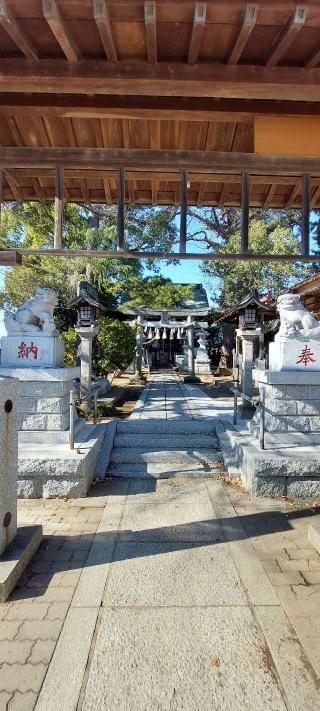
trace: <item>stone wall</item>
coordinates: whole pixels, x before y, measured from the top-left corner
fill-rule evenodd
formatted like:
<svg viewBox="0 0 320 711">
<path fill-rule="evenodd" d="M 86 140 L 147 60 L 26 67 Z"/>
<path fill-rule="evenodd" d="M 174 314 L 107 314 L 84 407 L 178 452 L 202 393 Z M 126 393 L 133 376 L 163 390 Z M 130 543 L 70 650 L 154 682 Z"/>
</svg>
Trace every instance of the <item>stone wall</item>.
<svg viewBox="0 0 320 711">
<path fill-rule="evenodd" d="M 265 430 L 271 432 L 320 432 L 320 385 L 271 385 L 265 384 Z"/>
</svg>

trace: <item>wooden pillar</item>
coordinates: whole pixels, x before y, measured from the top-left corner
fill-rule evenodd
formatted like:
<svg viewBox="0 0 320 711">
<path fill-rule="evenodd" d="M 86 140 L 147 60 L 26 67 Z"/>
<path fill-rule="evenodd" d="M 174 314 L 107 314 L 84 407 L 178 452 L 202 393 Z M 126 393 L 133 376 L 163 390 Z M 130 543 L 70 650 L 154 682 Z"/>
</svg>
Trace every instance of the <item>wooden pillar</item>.
<svg viewBox="0 0 320 711">
<path fill-rule="evenodd" d="M 137 318 L 137 324 L 136 347 L 136 354 L 135 373 L 135 377 L 138 379 L 142 377 L 142 368 L 143 346 L 143 338 L 144 334 L 142 322 L 142 317 L 139 315 Z"/>
<path fill-rule="evenodd" d="M 57 166 L 56 170 L 55 191 L 55 220 L 54 243 L 54 249 L 62 249 L 63 220 L 64 194 L 64 172 L 62 166 Z"/>
<path fill-rule="evenodd" d="M 118 171 L 118 204 L 117 227 L 117 250 L 124 250 L 125 224 L 125 171 L 123 167 L 120 167 Z"/>
<path fill-rule="evenodd" d="M 0 226 L 1 228 L 2 220 L 2 209 L 3 191 L 3 170 L 4 169 L 0 168 Z"/>
<path fill-rule="evenodd" d="M 304 174 L 302 177 L 302 214 L 301 237 L 301 254 L 304 256 L 308 256 L 310 252 L 310 178 L 308 174 Z"/>
<path fill-rule="evenodd" d="M 180 178 L 180 245 L 179 249 L 180 253 L 186 253 L 187 224 L 187 174 L 186 170 L 182 170 Z"/>
<path fill-rule="evenodd" d="M 244 171 L 242 177 L 242 190 L 241 213 L 241 254 L 248 254 L 249 244 L 249 175 L 247 171 Z"/>
</svg>

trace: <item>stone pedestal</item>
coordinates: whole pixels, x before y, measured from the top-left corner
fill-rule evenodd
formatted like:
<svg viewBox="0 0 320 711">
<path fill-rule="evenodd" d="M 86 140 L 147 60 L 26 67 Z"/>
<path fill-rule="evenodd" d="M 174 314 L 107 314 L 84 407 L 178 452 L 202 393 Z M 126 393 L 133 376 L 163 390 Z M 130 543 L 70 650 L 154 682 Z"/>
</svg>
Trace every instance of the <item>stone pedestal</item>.
<svg viewBox="0 0 320 711">
<path fill-rule="evenodd" d="M 270 371 L 296 370 L 301 371 L 320 371 L 320 340 L 308 340 L 282 339 L 281 337 L 269 345 L 269 367 Z"/>
<path fill-rule="evenodd" d="M 296 445 L 307 446 L 320 443 L 320 371 L 297 372 L 296 370 L 276 371 L 257 371 L 256 377 L 260 390 L 263 386 L 265 393 L 265 438 L 266 446 L 283 447 Z M 257 426 L 260 422 L 261 412 L 258 410 L 252 421 L 252 431 L 258 435 Z"/>
<path fill-rule="evenodd" d="M 0 368 L 0 375 L 8 377 L 16 377 L 20 382 L 20 391 L 18 425 L 19 431 L 51 432 L 68 431 L 70 423 L 69 407 L 70 393 L 75 378 L 79 377 L 81 370 L 77 367 L 67 367 L 63 368 Z"/>
<path fill-rule="evenodd" d="M 92 371 L 92 342 L 94 337 L 98 335 L 98 326 L 92 326 L 90 327 L 76 327 L 76 333 L 81 337 L 80 354 L 80 359 L 81 363 L 80 370 L 80 392 L 81 398 L 85 398 L 91 393 Z"/>
<path fill-rule="evenodd" d="M 17 529 L 17 489 L 18 467 L 18 406 L 19 384 L 17 379 L 0 377 L 0 410 L 1 414 L 0 421 L 0 602 L 4 602 L 7 598 L 38 547 L 42 536 L 42 526 L 34 526 Z"/>
<path fill-rule="evenodd" d="M 36 333 L 25 333 L 8 335 L 1 338 L 1 367 L 46 368 L 63 367 L 64 363 L 64 341 L 56 337 L 47 336 Z"/>
</svg>

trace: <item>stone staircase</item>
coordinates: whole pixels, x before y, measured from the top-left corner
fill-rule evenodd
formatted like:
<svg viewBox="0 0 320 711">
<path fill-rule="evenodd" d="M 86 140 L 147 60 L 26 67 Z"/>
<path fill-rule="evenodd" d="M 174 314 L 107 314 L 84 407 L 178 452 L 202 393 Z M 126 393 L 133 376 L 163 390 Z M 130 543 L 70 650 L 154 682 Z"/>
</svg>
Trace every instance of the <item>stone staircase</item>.
<svg viewBox="0 0 320 711">
<path fill-rule="evenodd" d="M 151 419 L 128 420 L 118 422 L 109 464 L 107 469 L 106 476 L 128 478 L 148 478 L 191 477 L 213 477 L 225 473 L 223 458 L 219 445 L 215 426 L 207 419 L 190 420 L 181 418 L 167 420 Z"/>
</svg>

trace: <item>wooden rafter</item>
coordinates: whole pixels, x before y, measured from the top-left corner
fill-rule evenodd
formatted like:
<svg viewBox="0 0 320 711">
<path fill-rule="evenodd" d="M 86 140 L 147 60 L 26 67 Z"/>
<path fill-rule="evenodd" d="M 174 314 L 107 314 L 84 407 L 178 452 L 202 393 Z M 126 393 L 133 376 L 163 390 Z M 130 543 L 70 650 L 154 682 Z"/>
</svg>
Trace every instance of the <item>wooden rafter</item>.
<svg viewBox="0 0 320 711">
<path fill-rule="evenodd" d="M 237 64 L 241 56 L 251 34 L 256 24 L 258 15 L 258 5 L 256 4 L 249 3 L 246 7 L 244 15 L 243 23 L 239 33 L 238 37 L 228 60 L 228 64 Z"/>
<path fill-rule="evenodd" d="M 130 127 L 129 120 L 125 119 L 122 122 L 123 141 L 123 145 L 125 149 L 130 149 Z M 129 202 L 134 205 L 135 199 L 135 188 L 134 181 L 128 180 L 126 181 L 128 192 L 129 198 Z"/>
<path fill-rule="evenodd" d="M 227 193 L 227 185 L 228 184 L 224 183 L 221 190 L 219 200 L 219 206 L 220 208 L 224 207 L 226 199 Z"/>
<path fill-rule="evenodd" d="M 197 63 L 201 45 L 206 23 L 206 18 L 207 6 L 205 2 L 196 2 L 194 11 L 194 15 L 191 38 L 189 47 L 188 60 L 188 64 L 195 64 Z"/>
<path fill-rule="evenodd" d="M 272 202 L 274 195 L 276 191 L 277 185 L 273 183 L 271 183 L 268 188 L 265 198 L 263 202 L 263 208 L 268 208 Z"/>
<path fill-rule="evenodd" d="M 0 0 L 0 24 L 19 48 L 25 56 L 29 59 L 37 60 L 39 56 L 35 46 L 22 28 L 18 20 L 8 8 L 5 0 Z"/>
<path fill-rule="evenodd" d="M 12 174 L 7 170 L 4 170 L 3 173 L 10 188 L 14 198 L 17 202 L 20 198 L 16 181 Z"/>
<path fill-rule="evenodd" d="M 308 12 L 308 8 L 302 5 L 298 5 L 292 17 L 289 21 L 287 25 L 280 34 L 275 43 L 271 54 L 265 66 L 272 67 L 276 66 L 292 43 L 305 24 Z"/>
<path fill-rule="evenodd" d="M 151 149 L 160 150 L 161 146 L 161 127 L 160 120 L 155 120 L 157 121 L 152 121 L 151 126 Z M 156 180 L 152 179 L 151 182 L 152 200 L 152 204 L 155 205 L 157 204 L 157 195 L 159 188 L 159 183 L 157 179 Z"/>
<path fill-rule="evenodd" d="M 76 62 L 81 58 L 81 54 L 64 21 L 61 16 L 55 0 L 42 0 L 43 14 L 65 56 L 70 63 Z"/>
<path fill-rule="evenodd" d="M 118 173 L 118 199 L 117 204 L 118 204 L 117 227 L 117 250 L 120 251 L 124 249 L 125 235 L 125 172 L 123 167 L 120 167 Z"/>
<path fill-rule="evenodd" d="M 315 208 L 320 198 L 320 185 L 319 185 L 314 188 L 310 202 L 310 206 L 311 208 Z"/>
<path fill-rule="evenodd" d="M 156 4 L 155 0 L 146 0 L 144 4 L 144 16 L 145 24 L 146 40 L 147 58 L 149 63 L 154 64 L 157 62 L 157 46 L 156 15 Z"/>
<path fill-rule="evenodd" d="M 304 101 L 320 102 L 320 69 L 315 69 L 309 72 L 302 68 L 278 66 L 277 68 L 260 66 L 204 64 L 190 65 L 185 64 L 160 62 L 156 65 L 128 62 L 114 63 L 88 60 L 74 64 L 72 68 L 60 60 L 41 60 L 34 62 L 16 59 L 0 59 L 0 92 L 7 92 L 9 86 L 13 92 L 84 94 L 94 94 L 156 96 L 186 97 L 190 100 L 194 97 L 245 99 Z"/>
<path fill-rule="evenodd" d="M 105 53 L 108 60 L 112 62 L 117 62 L 117 53 L 112 28 L 109 7 L 107 0 L 93 0 L 93 5 L 94 17 Z"/>
<path fill-rule="evenodd" d="M 297 184 L 293 186 L 290 192 L 290 194 L 285 206 L 288 209 L 292 208 L 295 202 L 297 196 L 300 190 L 300 186 L 301 185 Z"/>
</svg>

